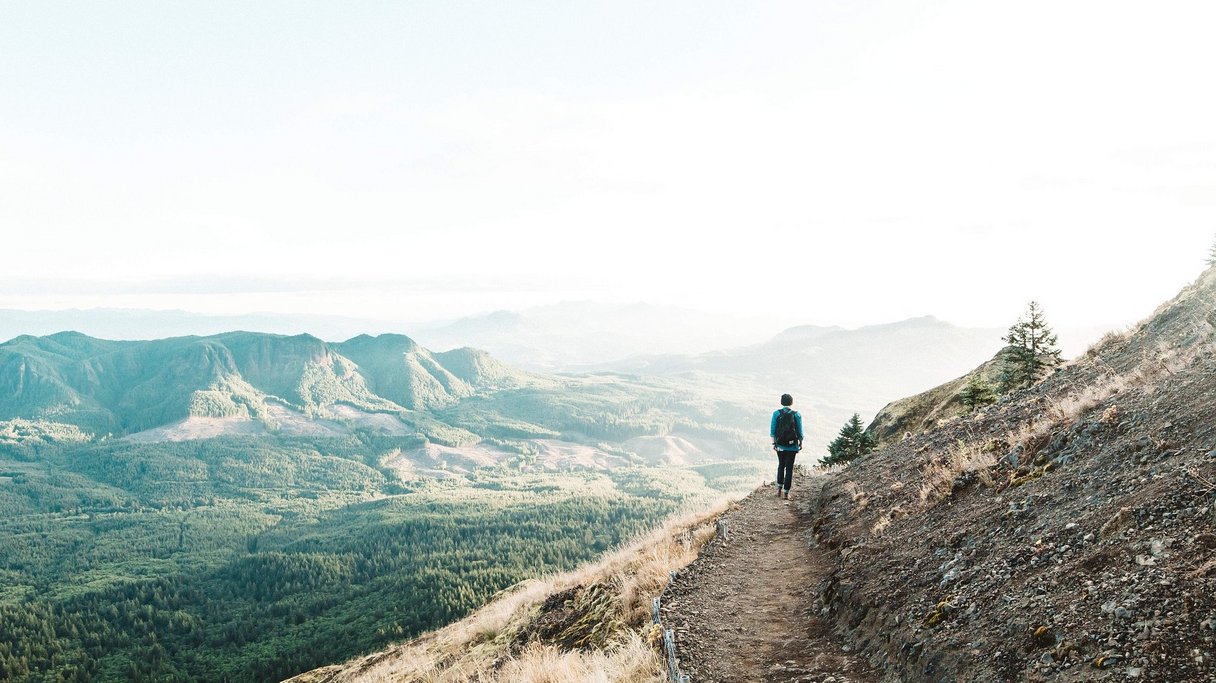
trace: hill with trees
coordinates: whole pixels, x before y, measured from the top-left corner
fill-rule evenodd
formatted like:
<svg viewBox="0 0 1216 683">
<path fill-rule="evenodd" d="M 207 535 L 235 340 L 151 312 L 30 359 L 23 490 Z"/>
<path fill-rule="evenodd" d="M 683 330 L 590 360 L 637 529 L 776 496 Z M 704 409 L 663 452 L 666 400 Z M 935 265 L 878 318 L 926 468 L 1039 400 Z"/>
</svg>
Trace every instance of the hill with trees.
<svg viewBox="0 0 1216 683">
<path fill-rule="evenodd" d="M 41 337 L 22 336 L 0 345 L 0 421 L 27 420 L 51 430 L 73 428 L 97 438 L 124 438 L 148 443 L 227 435 L 342 436 L 362 432 L 412 437 L 456 448 L 483 443 L 505 453 L 535 452 L 537 439 L 557 439 L 591 447 L 634 439 L 678 437 L 694 451 L 763 445 L 762 435 L 748 436 L 764 418 L 763 404 L 746 391 L 724 400 L 724 391 L 710 381 L 619 376 L 567 377 L 526 373 L 510 368 L 483 351 L 465 348 L 434 354 L 403 335 L 360 336 L 341 343 L 326 343 L 314 337 L 235 332 L 207 337 L 188 337 L 149 341 L 109 341 L 70 332 Z"/>
<path fill-rule="evenodd" d="M 0 345 L 0 419 L 17 417 L 63 422 L 96 432 L 125 435 L 193 417 L 248 418 L 269 422 L 268 409 L 273 404 L 310 416 L 325 416 L 333 406 L 343 405 L 365 411 L 403 414 L 449 405 L 480 390 L 525 385 L 528 380 L 472 350 L 457 350 L 438 357 L 400 335 L 360 336 L 340 344 L 329 344 L 309 335 L 287 336 L 239 332 L 203 337 L 188 337 L 149 341 L 107 341 L 67 332 L 43 337 L 19 337 Z"/>
<path fill-rule="evenodd" d="M 1003 339 L 1006 344 L 994 357 L 960 377 L 918 394 L 891 402 L 879 411 L 865 431 L 878 444 L 886 445 L 932 428 L 970 412 L 995 403 L 1000 395 L 1032 385 L 1062 363 L 1056 337 L 1038 304 L 1032 301 L 1024 315 L 1010 327 L 1009 332 Z"/>
</svg>

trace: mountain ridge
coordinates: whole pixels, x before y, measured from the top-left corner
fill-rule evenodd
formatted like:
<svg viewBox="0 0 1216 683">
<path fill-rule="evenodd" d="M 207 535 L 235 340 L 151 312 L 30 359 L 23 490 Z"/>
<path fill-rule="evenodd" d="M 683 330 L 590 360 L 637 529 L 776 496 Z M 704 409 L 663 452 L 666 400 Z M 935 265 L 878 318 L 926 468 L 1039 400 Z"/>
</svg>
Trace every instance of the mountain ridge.
<svg viewBox="0 0 1216 683">
<path fill-rule="evenodd" d="M 129 434 L 191 417 L 262 417 L 267 402 L 280 404 L 306 414 L 321 414 L 338 404 L 372 412 L 407 414 L 447 406 L 484 388 L 527 385 L 529 379 L 487 356 L 468 348 L 434 355 L 404 335 L 362 335 L 340 343 L 327 343 L 310 334 L 282 335 L 237 331 L 201 337 L 192 336 L 142 341 L 101 340 L 71 331 L 42 337 L 22 336 L 0 345 L 0 418 L 45 419 L 74 425 L 98 433 Z"/>
</svg>

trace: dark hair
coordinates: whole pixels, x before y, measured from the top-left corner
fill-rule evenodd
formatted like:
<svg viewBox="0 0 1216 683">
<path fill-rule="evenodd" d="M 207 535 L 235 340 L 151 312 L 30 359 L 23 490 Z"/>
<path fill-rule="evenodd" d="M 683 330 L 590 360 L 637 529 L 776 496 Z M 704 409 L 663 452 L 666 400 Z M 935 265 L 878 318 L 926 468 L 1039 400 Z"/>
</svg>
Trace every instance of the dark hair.
<svg viewBox="0 0 1216 683">
<path fill-rule="evenodd" d="M 780 401 L 782 406 L 791 406 L 793 402 L 793 397 L 789 394 L 782 394 Z"/>
</svg>

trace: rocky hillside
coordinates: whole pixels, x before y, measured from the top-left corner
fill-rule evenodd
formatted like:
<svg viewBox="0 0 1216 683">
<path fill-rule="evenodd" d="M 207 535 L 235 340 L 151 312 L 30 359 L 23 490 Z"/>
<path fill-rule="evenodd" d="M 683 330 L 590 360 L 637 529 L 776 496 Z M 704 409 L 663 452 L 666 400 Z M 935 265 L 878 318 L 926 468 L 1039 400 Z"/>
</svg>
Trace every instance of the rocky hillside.
<svg viewBox="0 0 1216 683">
<path fill-rule="evenodd" d="M 403 335 L 359 336 L 342 343 L 327 343 L 308 335 L 291 336 L 238 332 L 202 337 L 186 337 L 149 341 L 107 341 L 69 331 L 44 337 L 22 336 L 0 345 L 0 420 L 23 418 L 73 425 L 91 433 L 129 434 L 160 427 L 191 418 L 245 419 L 271 423 L 294 415 L 325 416 L 337 407 L 368 413 L 402 413 L 443 408 L 479 390 L 522 386 L 530 380 L 480 352 L 465 348 L 434 355 Z"/>
<path fill-rule="evenodd" d="M 899 441 L 907 435 L 920 433 L 937 427 L 967 412 L 960 396 L 964 388 L 973 378 L 984 382 L 993 387 L 998 386 L 1006 352 L 1003 348 L 994 357 L 962 376 L 918 394 L 891 402 L 878 412 L 866 430 L 880 447 Z"/>
<path fill-rule="evenodd" d="M 1216 426 L 1216 269 L 1211 270 L 1134 330 L 1108 338 L 1041 384 L 1003 398 L 995 405 L 894 444 L 831 477 L 820 496 L 805 502 L 817 544 L 836 557 L 836 569 L 820 588 L 823 606 L 832 616 L 836 633 L 892 681 L 1124 680 L 1209 681 L 1216 679 Z"/>
</svg>

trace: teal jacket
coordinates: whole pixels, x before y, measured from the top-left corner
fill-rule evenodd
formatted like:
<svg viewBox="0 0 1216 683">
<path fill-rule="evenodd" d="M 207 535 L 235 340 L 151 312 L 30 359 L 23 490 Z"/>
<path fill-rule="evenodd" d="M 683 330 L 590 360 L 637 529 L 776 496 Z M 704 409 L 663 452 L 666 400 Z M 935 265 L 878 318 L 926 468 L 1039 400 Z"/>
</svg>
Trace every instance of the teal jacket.
<svg viewBox="0 0 1216 683">
<path fill-rule="evenodd" d="M 773 413 L 770 426 L 770 438 L 775 441 L 778 419 L 779 416 L 783 410 L 792 410 L 797 428 L 799 443 L 791 446 L 789 445 L 776 446 L 777 450 L 785 452 L 798 452 L 801 448 L 801 443 L 804 438 L 803 425 L 800 413 L 789 408 L 783 407 Z"/>
</svg>

